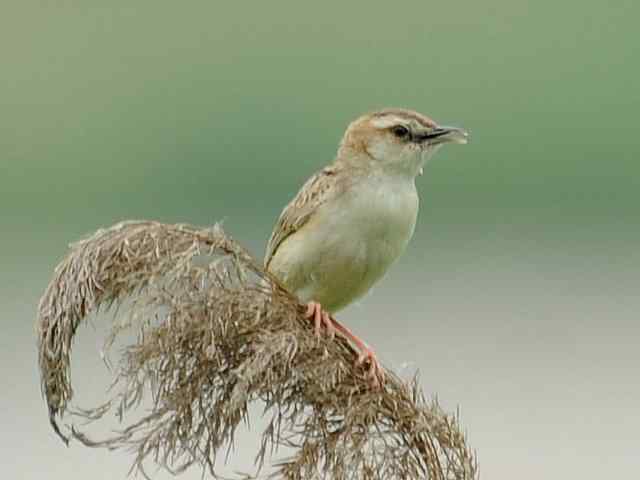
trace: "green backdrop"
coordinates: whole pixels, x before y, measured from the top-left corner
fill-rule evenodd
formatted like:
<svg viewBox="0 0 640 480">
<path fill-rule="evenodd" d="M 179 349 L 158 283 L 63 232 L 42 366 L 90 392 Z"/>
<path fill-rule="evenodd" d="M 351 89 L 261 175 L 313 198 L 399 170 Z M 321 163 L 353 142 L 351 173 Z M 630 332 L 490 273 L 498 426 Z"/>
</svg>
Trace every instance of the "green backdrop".
<svg viewBox="0 0 640 480">
<path fill-rule="evenodd" d="M 38 298 L 68 241 L 127 217 L 209 225 L 219 219 L 234 236 L 260 256 L 276 216 L 308 175 L 332 159 L 344 126 L 359 113 L 388 105 L 414 108 L 444 123 L 463 126 L 473 134 L 469 146 L 444 148 L 418 181 L 423 204 L 414 240 L 399 264 L 368 298 L 345 313 L 344 320 L 371 341 L 388 365 L 422 369 L 427 392 L 438 392 L 448 406 L 463 405 L 471 442 L 478 450 L 484 473 L 493 478 L 598 478 L 600 474 L 625 476 L 637 458 L 629 445 L 640 425 L 634 412 L 640 397 L 636 380 L 640 270 L 639 45 L 637 1 L 524 0 L 363 2 L 65 1 L 4 1 L 0 18 L 0 291 L 3 328 L 2 374 L 12 385 L 4 427 L 3 450 L 18 460 L 12 478 L 39 478 L 56 464 L 64 478 L 82 471 L 117 479 L 127 471 L 125 457 L 95 456 L 108 467 L 96 472 L 84 449 L 63 450 L 49 431 L 36 380 L 33 318 Z M 27 461 L 23 444 L 31 443 L 48 462 Z M 615 405 L 616 420 L 603 418 Z M 16 418 L 30 419 L 28 425 L 17 425 Z"/>
</svg>

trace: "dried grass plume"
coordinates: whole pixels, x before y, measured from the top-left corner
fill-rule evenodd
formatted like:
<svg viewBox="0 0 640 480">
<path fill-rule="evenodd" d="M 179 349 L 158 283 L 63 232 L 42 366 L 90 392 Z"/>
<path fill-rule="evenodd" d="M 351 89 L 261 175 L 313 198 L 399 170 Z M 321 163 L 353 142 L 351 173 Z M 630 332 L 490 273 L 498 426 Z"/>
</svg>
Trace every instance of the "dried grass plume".
<svg viewBox="0 0 640 480">
<path fill-rule="evenodd" d="M 120 223 L 72 246 L 66 258 L 59 264 L 39 306 L 37 326 L 41 383 L 52 427 L 66 442 L 70 436 L 89 446 L 132 449 L 134 453 L 133 469 L 144 473 L 143 463 L 154 462 L 175 473 L 197 465 L 216 478 L 220 478 L 215 469 L 216 460 L 232 442 L 237 426 L 248 417 L 251 402 L 262 402 L 269 416 L 268 426 L 261 434 L 261 448 L 256 453 L 257 472 L 279 446 L 293 451 L 293 455 L 276 463 L 274 476 L 289 479 L 477 479 L 476 461 L 454 415 L 446 414 L 435 401 L 426 401 L 415 380 L 410 385 L 389 372 L 383 390 L 373 392 L 363 374 L 353 364 L 357 354 L 345 341 L 317 339 L 304 316 L 304 307 L 218 226 L 208 229 L 141 221 Z M 114 384 L 105 403 L 86 410 L 74 406 L 70 369 L 72 344 L 78 327 L 90 314 L 113 307 L 115 320 L 106 342 L 109 347 L 124 331 L 137 333 L 137 340 L 123 350 L 115 369 Z M 120 431 L 97 441 L 75 425 L 63 423 L 64 417 L 80 416 L 92 423 L 109 412 L 115 412 L 121 420 Z M 150 399 L 152 409 L 140 412 L 144 397 Z"/>
</svg>

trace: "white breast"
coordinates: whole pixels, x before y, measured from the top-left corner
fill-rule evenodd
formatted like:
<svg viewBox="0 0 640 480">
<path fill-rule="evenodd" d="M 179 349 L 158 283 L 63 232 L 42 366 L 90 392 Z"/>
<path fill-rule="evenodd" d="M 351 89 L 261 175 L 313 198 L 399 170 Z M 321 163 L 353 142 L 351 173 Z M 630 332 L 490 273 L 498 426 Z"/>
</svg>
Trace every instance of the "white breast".
<svg viewBox="0 0 640 480">
<path fill-rule="evenodd" d="M 414 231 L 418 208 L 418 197 L 413 180 L 405 177 L 372 176 L 355 185 L 347 192 L 334 201 L 323 205 L 305 227 L 287 240 L 285 265 L 278 261 L 286 271 L 284 281 L 291 288 L 305 301 L 318 300 L 328 311 L 335 311 L 345 306 L 368 291 L 374 283 L 382 277 L 389 267 L 405 249 Z"/>
<path fill-rule="evenodd" d="M 393 179 L 381 178 L 374 178 L 370 181 L 357 186 L 345 196 L 345 201 L 341 202 L 333 212 L 336 223 L 343 226 L 361 241 L 365 242 L 367 247 L 372 248 L 378 245 L 384 245 L 388 248 L 404 250 L 413 233 L 418 209 L 418 196 L 413 182 L 402 177 Z M 341 209 L 342 215 L 335 210 Z"/>
</svg>

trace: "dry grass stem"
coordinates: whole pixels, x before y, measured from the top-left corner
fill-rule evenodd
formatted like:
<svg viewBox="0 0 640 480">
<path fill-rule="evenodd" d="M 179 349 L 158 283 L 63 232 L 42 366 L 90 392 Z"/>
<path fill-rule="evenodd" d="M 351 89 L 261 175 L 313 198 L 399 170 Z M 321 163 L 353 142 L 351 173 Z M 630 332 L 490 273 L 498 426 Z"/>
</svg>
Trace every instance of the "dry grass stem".
<svg viewBox="0 0 640 480">
<path fill-rule="evenodd" d="M 237 426 L 247 418 L 250 403 L 263 401 L 270 420 L 261 437 L 261 447 L 256 454 L 257 472 L 277 447 L 293 448 L 292 456 L 276 464 L 275 476 L 288 479 L 477 479 L 476 461 L 454 415 L 446 414 L 435 401 L 425 401 L 415 381 L 408 385 L 389 372 L 383 390 L 372 391 L 361 368 L 353 366 L 357 353 L 343 340 L 316 339 L 309 321 L 304 319 L 304 307 L 218 226 L 208 229 L 141 221 L 120 223 L 76 244 L 55 271 L 54 276 L 41 300 L 37 325 L 41 382 L 53 428 L 66 442 L 68 434 L 88 446 L 132 449 L 135 454 L 134 468 L 144 473 L 143 462 L 152 461 L 171 471 L 180 472 L 194 465 L 204 468 L 215 478 L 220 478 L 213 466 L 232 443 Z M 84 411 L 72 406 L 73 391 L 70 376 L 71 349 L 77 328 L 89 314 L 119 306 L 107 343 L 111 345 L 123 331 L 136 332 L 137 341 L 125 348 L 116 366 L 114 385 L 105 404 Z M 76 426 L 62 423 L 64 413 L 82 416 L 90 424 L 109 412 L 118 414 L 123 428 L 107 438 L 94 440 Z M 152 410 L 139 411 L 144 397 L 151 400 Z"/>
</svg>

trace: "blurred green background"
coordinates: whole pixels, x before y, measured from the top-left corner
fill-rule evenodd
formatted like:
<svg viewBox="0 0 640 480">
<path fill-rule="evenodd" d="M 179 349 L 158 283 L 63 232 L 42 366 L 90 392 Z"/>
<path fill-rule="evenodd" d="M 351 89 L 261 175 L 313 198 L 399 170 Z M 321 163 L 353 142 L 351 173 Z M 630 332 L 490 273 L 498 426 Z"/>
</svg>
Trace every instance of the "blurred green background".
<svg viewBox="0 0 640 480">
<path fill-rule="evenodd" d="M 638 2 L 488 0 L 484 2 L 316 2 L 4 1 L 0 21 L 0 307 L 3 325 L 1 368 L 6 382 L 0 440 L 14 478 L 122 478 L 129 458 L 80 448 L 64 449 L 49 431 L 38 390 L 33 325 L 37 301 L 68 242 L 122 219 L 142 218 L 204 225 L 223 220 L 226 229 L 259 256 L 279 212 L 309 174 L 331 160 L 345 125 L 360 113 L 385 106 L 402 106 L 423 112 L 443 123 L 463 126 L 473 133 L 469 146 L 445 148 L 418 179 L 422 208 L 414 239 L 405 256 L 373 293 L 341 316 L 376 347 L 385 362 L 396 369 L 421 370 L 426 392 L 435 393 L 452 409 L 460 403 L 471 443 L 478 451 L 484 478 L 595 478 L 622 476 L 638 469 L 633 433 L 640 428 L 637 348 L 640 271 L 640 148 L 637 113 L 640 106 Z"/>
</svg>

